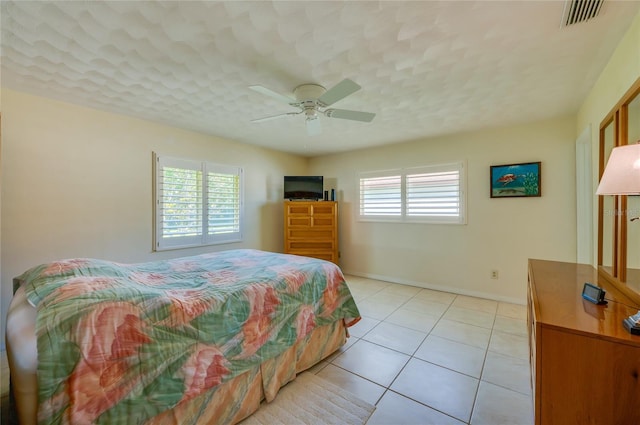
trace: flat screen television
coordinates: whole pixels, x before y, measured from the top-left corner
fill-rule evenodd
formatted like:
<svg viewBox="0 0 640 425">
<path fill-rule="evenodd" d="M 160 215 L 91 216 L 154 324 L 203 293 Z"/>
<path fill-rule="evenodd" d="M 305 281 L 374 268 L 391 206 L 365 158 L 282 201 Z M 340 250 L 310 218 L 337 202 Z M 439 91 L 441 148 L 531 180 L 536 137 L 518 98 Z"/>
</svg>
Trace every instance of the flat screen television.
<svg viewBox="0 0 640 425">
<path fill-rule="evenodd" d="M 284 176 L 284 198 L 292 200 L 319 200 L 323 199 L 323 176 Z"/>
</svg>

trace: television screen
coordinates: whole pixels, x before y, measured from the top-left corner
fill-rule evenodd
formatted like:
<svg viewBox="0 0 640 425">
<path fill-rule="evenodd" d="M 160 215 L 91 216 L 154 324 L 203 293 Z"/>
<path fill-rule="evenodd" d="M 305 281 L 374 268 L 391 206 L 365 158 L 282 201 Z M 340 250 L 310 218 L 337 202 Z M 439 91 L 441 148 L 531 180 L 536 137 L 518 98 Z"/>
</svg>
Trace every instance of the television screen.
<svg viewBox="0 0 640 425">
<path fill-rule="evenodd" d="M 323 176 L 284 176 L 284 199 L 307 199 L 318 200 L 323 199 Z"/>
</svg>

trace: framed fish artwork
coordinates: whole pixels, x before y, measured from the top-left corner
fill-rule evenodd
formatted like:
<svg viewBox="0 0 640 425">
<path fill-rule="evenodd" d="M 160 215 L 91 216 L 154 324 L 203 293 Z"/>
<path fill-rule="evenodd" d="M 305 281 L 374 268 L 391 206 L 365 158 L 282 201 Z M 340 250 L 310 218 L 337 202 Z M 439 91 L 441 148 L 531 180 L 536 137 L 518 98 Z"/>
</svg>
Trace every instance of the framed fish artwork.
<svg viewBox="0 0 640 425">
<path fill-rule="evenodd" d="M 502 165 L 490 166 L 490 194 L 491 198 L 523 197 L 541 197 L 541 162 L 531 162 L 529 163 L 523 163 Z"/>
</svg>

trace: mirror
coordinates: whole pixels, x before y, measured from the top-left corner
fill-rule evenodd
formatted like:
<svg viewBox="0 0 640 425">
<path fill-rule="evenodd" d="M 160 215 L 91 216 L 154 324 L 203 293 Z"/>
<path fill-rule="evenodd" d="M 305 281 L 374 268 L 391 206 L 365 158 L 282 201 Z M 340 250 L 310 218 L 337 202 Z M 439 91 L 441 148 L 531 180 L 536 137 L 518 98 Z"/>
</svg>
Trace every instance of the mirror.
<svg viewBox="0 0 640 425">
<path fill-rule="evenodd" d="M 614 196 L 602 196 L 602 225 L 601 261 L 600 265 L 609 273 L 613 275 L 614 255 L 613 257 L 614 243 L 615 207 L 614 200 Z M 603 146 L 604 164 L 606 165 L 612 150 L 615 145 L 615 137 L 614 132 L 615 122 L 613 119 L 603 130 L 601 134 Z"/>
<path fill-rule="evenodd" d="M 627 285 L 631 286 L 636 292 L 640 293 L 640 219 L 632 221 L 627 221 Z M 628 105 L 628 117 L 627 121 L 628 135 L 627 140 L 629 144 L 640 142 L 640 94 L 637 94 Z M 627 196 L 627 220 L 640 216 L 640 196 Z"/>
<path fill-rule="evenodd" d="M 636 303 L 640 303 L 640 218 L 632 221 L 631 219 L 640 216 L 640 195 L 606 195 L 598 197 L 598 266 L 600 274 Z M 599 170 L 601 176 L 614 146 L 621 146 L 640 142 L 640 78 L 638 78 L 607 116 L 603 120 L 600 126 L 599 143 Z"/>
</svg>

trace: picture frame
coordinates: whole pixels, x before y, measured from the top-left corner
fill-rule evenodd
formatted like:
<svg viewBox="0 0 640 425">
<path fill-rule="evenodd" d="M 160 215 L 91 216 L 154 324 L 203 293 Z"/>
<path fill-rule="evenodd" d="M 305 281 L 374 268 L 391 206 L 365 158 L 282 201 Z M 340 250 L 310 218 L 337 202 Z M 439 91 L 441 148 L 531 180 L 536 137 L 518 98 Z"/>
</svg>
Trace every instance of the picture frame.
<svg viewBox="0 0 640 425">
<path fill-rule="evenodd" d="M 529 162 L 527 163 L 520 163 L 490 166 L 490 198 L 496 198 L 529 197 L 541 197 L 541 162 Z"/>
</svg>

